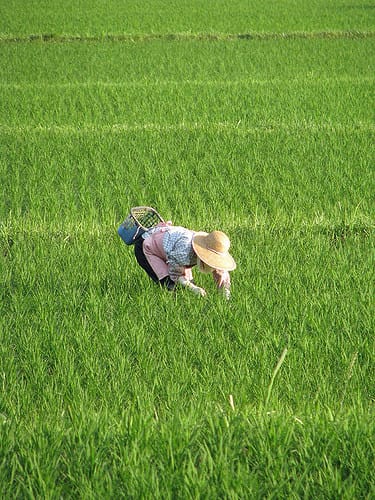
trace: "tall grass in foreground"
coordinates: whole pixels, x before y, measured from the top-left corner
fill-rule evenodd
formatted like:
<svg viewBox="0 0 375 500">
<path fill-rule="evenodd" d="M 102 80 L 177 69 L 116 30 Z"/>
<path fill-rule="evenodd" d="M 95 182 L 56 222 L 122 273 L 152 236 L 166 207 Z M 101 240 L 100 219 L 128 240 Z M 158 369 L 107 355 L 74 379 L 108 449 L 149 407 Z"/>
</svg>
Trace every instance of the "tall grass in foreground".
<svg viewBox="0 0 375 500">
<path fill-rule="evenodd" d="M 195 427 L 190 426 L 192 419 L 177 417 L 166 423 L 142 416 L 137 412 L 132 413 L 128 410 L 115 422 L 105 414 L 87 416 L 75 413 L 66 416 L 66 425 L 50 425 L 42 423 L 21 436 L 7 432 L 1 442 L 8 465 L 3 477 L 16 496 L 40 496 L 51 498 L 61 495 L 84 498 L 142 497 L 177 498 L 204 497 L 236 497 L 341 498 L 372 497 L 371 468 L 363 468 L 364 463 L 371 463 L 373 451 L 371 441 L 373 428 L 353 416 L 340 421 L 324 421 L 321 417 L 304 422 L 277 416 L 269 417 L 246 417 L 240 414 L 221 412 L 209 415 Z M 2 491 L 6 498 L 10 489 Z"/>
</svg>

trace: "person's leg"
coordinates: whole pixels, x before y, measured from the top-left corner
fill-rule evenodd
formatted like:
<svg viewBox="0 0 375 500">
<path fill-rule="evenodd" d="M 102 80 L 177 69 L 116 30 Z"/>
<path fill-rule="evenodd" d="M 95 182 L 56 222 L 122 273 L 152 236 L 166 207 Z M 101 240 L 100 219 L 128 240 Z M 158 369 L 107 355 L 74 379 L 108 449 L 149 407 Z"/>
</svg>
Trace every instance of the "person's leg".
<svg viewBox="0 0 375 500">
<path fill-rule="evenodd" d="M 169 268 L 167 262 L 166 264 L 167 259 L 163 247 L 163 241 L 164 233 L 156 233 L 144 240 L 143 247 L 143 253 L 156 276 L 157 276 L 158 280 L 161 280 L 165 278 L 169 275 Z"/>
<path fill-rule="evenodd" d="M 135 242 L 134 247 L 134 251 L 136 259 L 138 263 L 146 272 L 153 281 L 157 283 L 159 280 L 149 263 L 143 251 L 143 245 L 144 239 L 140 238 Z"/>
<path fill-rule="evenodd" d="M 143 244 L 145 240 L 143 238 L 139 238 L 134 245 L 134 250 L 136 259 L 138 263 L 146 272 L 153 281 L 157 283 L 171 291 L 175 289 L 175 284 L 168 275 L 160 279 L 158 277 L 152 268 L 147 259 L 144 253 Z"/>
</svg>

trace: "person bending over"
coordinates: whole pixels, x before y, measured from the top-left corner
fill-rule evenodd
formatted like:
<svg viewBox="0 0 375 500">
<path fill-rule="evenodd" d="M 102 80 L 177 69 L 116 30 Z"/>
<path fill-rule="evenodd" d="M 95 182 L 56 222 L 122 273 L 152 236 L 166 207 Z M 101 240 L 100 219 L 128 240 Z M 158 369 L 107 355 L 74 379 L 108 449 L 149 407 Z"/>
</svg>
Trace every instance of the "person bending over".
<svg viewBox="0 0 375 500">
<path fill-rule="evenodd" d="M 180 226 L 174 226 L 170 223 L 162 222 L 155 227 L 145 232 L 135 243 L 135 256 L 138 263 L 147 273 L 152 280 L 170 290 L 174 290 L 178 283 L 182 286 L 201 296 L 206 296 L 206 291 L 194 283 L 191 268 L 196 265 L 200 272 L 211 274 L 218 288 L 223 291 L 228 300 L 230 296 L 230 288 L 231 284 L 229 272 L 236 268 L 236 264 L 233 258 L 229 253 L 230 241 L 227 235 L 221 231 L 203 232 L 196 232 Z"/>
</svg>

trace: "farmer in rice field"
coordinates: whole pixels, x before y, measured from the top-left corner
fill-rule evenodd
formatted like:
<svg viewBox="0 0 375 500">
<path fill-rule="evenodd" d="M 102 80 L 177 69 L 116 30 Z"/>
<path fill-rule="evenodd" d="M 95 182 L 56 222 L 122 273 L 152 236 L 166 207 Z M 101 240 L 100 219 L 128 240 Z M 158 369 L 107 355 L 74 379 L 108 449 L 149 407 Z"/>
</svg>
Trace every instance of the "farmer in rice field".
<svg viewBox="0 0 375 500">
<path fill-rule="evenodd" d="M 211 274 L 218 288 L 223 291 L 228 300 L 230 296 L 230 278 L 229 271 L 236 269 L 236 264 L 233 258 L 229 253 L 230 241 L 227 235 L 220 231 L 214 231 L 210 233 L 197 232 L 178 226 L 174 226 L 170 223 L 163 222 L 144 233 L 135 243 L 135 255 L 138 263 L 147 273 L 153 281 L 165 287 L 169 290 L 173 290 L 177 283 L 198 295 L 205 296 L 207 291 L 194 284 L 191 267 L 197 265 L 199 271 L 204 273 Z"/>
</svg>

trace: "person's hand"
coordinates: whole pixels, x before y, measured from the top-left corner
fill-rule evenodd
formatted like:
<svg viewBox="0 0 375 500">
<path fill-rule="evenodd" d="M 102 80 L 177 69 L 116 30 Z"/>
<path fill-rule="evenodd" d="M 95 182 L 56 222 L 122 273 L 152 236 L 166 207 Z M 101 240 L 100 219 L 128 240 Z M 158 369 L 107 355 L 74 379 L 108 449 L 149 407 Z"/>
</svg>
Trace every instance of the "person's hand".
<svg viewBox="0 0 375 500">
<path fill-rule="evenodd" d="M 231 295 L 230 290 L 231 285 L 230 276 L 228 271 L 214 270 L 212 274 L 215 282 L 218 288 L 223 291 L 223 293 L 226 299 L 229 300 Z"/>
<path fill-rule="evenodd" d="M 202 297 L 206 296 L 206 292 L 205 289 L 202 288 L 192 284 L 191 283 L 189 287 L 188 287 L 191 291 L 197 295 L 202 296 Z"/>
<path fill-rule="evenodd" d="M 184 277 L 179 277 L 178 281 L 183 287 L 188 289 L 190 290 L 197 295 L 202 296 L 206 296 L 206 291 L 202 288 L 194 284 L 189 280 Z"/>
<path fill-rule="evenodd" d="M 220 288 L 224 287 L 229 288 L 230 286 L 230 276 L 228 271 L 224 271 L 218 270 L 215 269 L 212 274 L 215 282 L 218 288 Z"/>
</svg>

